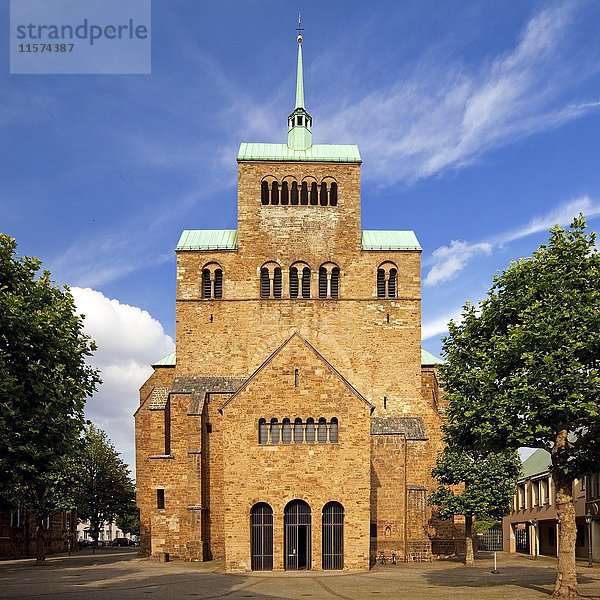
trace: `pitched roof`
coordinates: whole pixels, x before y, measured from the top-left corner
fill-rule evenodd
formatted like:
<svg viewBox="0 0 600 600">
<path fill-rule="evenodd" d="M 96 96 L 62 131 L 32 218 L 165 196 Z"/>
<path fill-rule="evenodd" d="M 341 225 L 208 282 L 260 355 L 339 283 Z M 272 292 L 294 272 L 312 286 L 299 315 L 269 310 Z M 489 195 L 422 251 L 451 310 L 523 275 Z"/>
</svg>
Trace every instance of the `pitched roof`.
<svg viewBox="0 0 600 600">
<path fill-rule="evenodd" d="M 176 251 L 195 250 L 236 250 L 238 237 L 237 230 L 224 229 L 222 230 L 184 230 L 182 233 L 175 249 Z"/>
<path fill-rule="evenodd" d="M 410 230 L 405 231 L 377 230 L 362 230 L 362 250 L 372 251 L 391 250 L 406 250 L 421 251 L 422 249 L 414 232 Z"/>
<path fill-rule="evenodd" d="M 522 474 L 521 479 L 528 479 L 540 475 L 548 474 L 552 466 L 552 462 L 550 453 L 544 449 L 538 448 L 524 461 L 522 467 Z"/>
<path fill-rule="evenodd" d="M 426 366 L 439 365 L 444 363 L 444 361 L 434 355 L 423 348 L 421 348 L 421 362 L 422 366 Z"/>
<path fill-rule="evenodd" d="M 265 369 L 268 365 L 285 347 L 293 339 L 297 337 L 311 350 L 329 367 L 356 396 L 369 406 L 373 406 L 345 377 L 311 344 L 297 332 L 294 332 L 288 339 L 271 354 L 239 388 L 235 393 L 224 402 L 221 408 L 224 408 L 237 397 L 263 369 Z"/>
<path fill-rule="evenodd" d="M 183 230 L 175 250 L 182 251 L 237 250 L 238 238 L 238 230 L 225 229 L 221 230 Z M 402 231 L 391 231 L 363 230 L 362 235 L 362 251 L 392 251 L 396 250 L 411 251 L 421 251 L 422 249 L 414 232 L 410 230 Z"/>
<path fill-rule="evenodd" d="M 191 394 L 189 409 L 188 410 L 189 414 L 198 415 L 202 413 L 203 408 L 207 393 L 235 393 L 248 378 L 244 376 L 229 376 L 225 377 L 221 376 L 180 376 L 175 378 L 172 385 L 171 392 L 176 393 L 187 393 Z"/>
<path fill-rule="evenodd" d="M 176 353 L 177 352 L 173 351 L 151 365 L 153 368 L 160 367 L 170 367 L 176 365 Z"/>
<path fill-rule="evenodd" d="M 241 143 L 237 158 L 238 162 L 250 161 L 269 162 L 325 162 L 348 163 L 363 163 L 357 145 L 329 144 L 315 144 L 304 150 L 294 150 L 284 143 Z"/>
</svg>

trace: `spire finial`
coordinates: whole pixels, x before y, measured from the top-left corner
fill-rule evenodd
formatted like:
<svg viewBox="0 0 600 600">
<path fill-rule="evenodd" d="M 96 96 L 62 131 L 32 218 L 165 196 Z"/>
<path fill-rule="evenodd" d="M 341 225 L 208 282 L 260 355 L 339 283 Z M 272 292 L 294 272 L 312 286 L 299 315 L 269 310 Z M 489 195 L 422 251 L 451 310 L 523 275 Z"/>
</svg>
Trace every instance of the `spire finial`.
<svg viewBox="0 0 600 600">
<path fill-rule="evenodd" d="M 298 19 L 298 26 L 297 28 L 298 34 L 297 38 L 298 44 L 302 44 L 303 38 L 301 32 L 305 29 L 301 27 L 301 16 L 299 12 Z"/>
</svg>

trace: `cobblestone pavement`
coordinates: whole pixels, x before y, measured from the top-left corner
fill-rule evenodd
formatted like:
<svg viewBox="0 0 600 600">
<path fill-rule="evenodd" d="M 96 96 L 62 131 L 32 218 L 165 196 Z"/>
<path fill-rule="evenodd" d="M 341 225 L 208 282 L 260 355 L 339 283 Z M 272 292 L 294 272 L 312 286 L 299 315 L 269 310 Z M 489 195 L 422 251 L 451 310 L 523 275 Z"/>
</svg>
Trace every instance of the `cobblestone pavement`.
<svg viewBox="0 0 600 600">
<path fill-rule="evenodd" d="M 0 562 L 0 598 L 17 599 L 69 600 L 144 599 L 177 600 L 181 599 L 208 600 L 217 598 L 267 600 L 282 599 L 343 600 L 395 600 L 403 598 L 414 600 L 475 599 L 522 600 L 548 598 L 554 580 L 556 563 L 554 559 L 542 558 L 536 562 L 522 556 L 499 554 L 499 575 L 490 574 L 494 563 L 488 558 L 477 560 L 475 568 L 466 568 L 457 562 L 441 561 L 430 564 L 377 565 L 368 573 L 315 572 L 231 574 L 224 573 L 217 563 L 197 563 L 173 562 L 164 564 L 151 560 L 138 558 L 134 550 L 99 550 L 96 555 L 84 554 L 50 557 L 46 567 L 35 567 L 30 560 Z M 579 569 L 580 592 L 584 597 L 600 599 L 600 564 L 589 570 L 582 565 Z"/>
</svg>

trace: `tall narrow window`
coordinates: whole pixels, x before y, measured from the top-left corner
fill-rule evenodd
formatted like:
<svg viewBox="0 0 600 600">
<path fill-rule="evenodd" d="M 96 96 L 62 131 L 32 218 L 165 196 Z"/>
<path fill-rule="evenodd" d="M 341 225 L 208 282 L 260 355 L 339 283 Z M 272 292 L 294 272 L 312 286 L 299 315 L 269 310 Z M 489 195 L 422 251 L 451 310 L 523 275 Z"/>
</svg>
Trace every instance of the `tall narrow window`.
<svg viewBox="0 0 600 600">
<path fill-rule="evenodd" d="M 278 183 L 277 181 L 273 181 L 271 185 L 271 204 L 274 205 L 278 205 L 279 203 L 279 188 Z"/>
<path fill-rule="evenodd" d="M 281 268 L 275 267 L 274 271 L 273 288 L 273 294 L 275 298 L 282 298 L 282 273 Z"/>
<path fill-rule="evenodd" d="M 269 269 L 264 266 L 261 270 L 261 298 L 270 298 L 270 280 Z"/>
<path fill-rule="evenodd" d="M 269 203 L 269 186 L 267 181 L 262 181 L 261 186 L 261 204 L 264 205 L 268 205 Z"/>
<path fill-rule="evenodd" d="M 259 421 L 259 444 L 267 444 L 268 440 L 268 430 L 266 421 L 263 417 Z"/>
<path fill-rule="evenodd" d="M 298 205 L 299 201 L 298 183 L 295 181 L 292 182 L 291 193 L 291 204 L 294 205 Z"/>
<path fill-rule="evenodd" d="M 277 445 L 275 444 L 279 444 L 280 436 L 280 430 L 278 421 L 276 418 L 272 418 L 270 423 L 271 443 Z"/>
<path fill-rule="evenodd" d="M 211 275 L 209 269 L 203 269 L 202 274 L 202 298 L 207 299 L 211 298 Z"/>
<path fill-rule="evenodd" d="M 324 267 L 319 267 L 319 298 L 327 298 L 327 269 Z"/>
<path fill-rule="evenodd" d="M 302 298 L 310 298 L 310 287 L 311 273 L 309 267 L 304 267 L 302 271 Z"/>
<path fill-rule="evenodd" d="M 303 181 L 301 185 L 301 196 L 300 203 L 303 205 L 308 205 L 308 185 L 306 181 Z"/>
<path fill-rule="evenodd" d="M 156 489 L 157 505 L 157 509 L 165 509 L 165 490 L 161 488 Z"/>
<path fill-rule="evenodd" d="M 303 443 L 303 424 L 301 418 L 296 418 L 294 422 L 294 431 L 293 435 L 294 443 L 299 444 Z"/>
<path fill-rule="evenodd" d="M 297 267 L 290 267 L 290 298 L 298 298 L 299 292 L 299 276 Z"/>
<path fill-rule="evenodd" d="M 330 443 L 337 443 L 338 441 L 338 420 L 335 416 L 331 420 L 330 424 L 329 433 L 329 439 Z"/>
<path fill-rule="evenodd" d="M 282 424 L 282 444 L 290 444 L 292 439 L 291 423 L 289 418 L 284 418 Z"/>
<path fill-rule="evenodd" d="M 320 185 L 320 205 L 322 206 L 326 206 L 327 204 L 327 186 L 326 182 L 322 182 Z"/>
<path fill-rule="evenodd" d="M 393 268 L 389 270 L 388 291 L 388 297 L 392 298 L 396 298 L 397 288 L 397 269 Z"/>
<path fill-rule="evenodd" d="M 214 281 L 214 299 L 221 299 L 222 295 L 223 277 L 222 270 L 216 269 L 214 276 L 215 280 Z"/>
<path fill-rule="evenodd" d="M 330 191 L 329 202 L 330 206 L 337 206 L 338 200 L 338 187 L 336 182 L 332 182 L 330 186 Z"/>
<path fill-rule="evenodd" d="M 289 203 L 289 190 L 287 181 L 283 181 L 285 182 L 282 182 L 281 191 L 281 204 L 284 205 L 288 205 Z"/>
<path fill-rule="evenodd" d="M 318 186 L 316 182 L 312 182 L 311 187 L 310 200 L 310 204 L 313 205 L 318 205 Z"/>
<path fill-rule="evenodd" d="M 335 299 L 339 298 L 339 279 L 340 271 L 338 267 L 333 267 L 331 274 L 331 280 L 330 284 L 331 290 L 330 289 L 331 297 Z"/>
<path fill-rule="evenodd" d="M 313 418 L 309 417 L 306 421 L 305 439 L 307 443 L 315 443 L 315 423 Z"/>
<path fill-rule="evenodd" d="M 385 275 L 385 271 L 382 269 L 378 269 L 377 274 L 377 298 L 385 298 L 386 286 Z"/>
</svg>

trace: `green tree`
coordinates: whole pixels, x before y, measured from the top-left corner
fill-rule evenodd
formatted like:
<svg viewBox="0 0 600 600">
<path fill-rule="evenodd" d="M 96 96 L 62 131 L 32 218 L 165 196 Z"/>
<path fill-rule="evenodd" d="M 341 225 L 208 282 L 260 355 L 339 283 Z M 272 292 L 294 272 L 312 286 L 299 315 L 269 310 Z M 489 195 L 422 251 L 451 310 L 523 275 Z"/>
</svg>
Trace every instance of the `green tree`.
<svg viewBox="0 0 600 600">
<path fill-rule="evenodd" d="M 135 505 L 135 501 L 132 501 L 116 518 L 116 524 L 119 529 L 125 533 L 138 536 L 140 535 L 140 517 L 139 508 Z"/>
<path fill-rule="evenodd" d="M 513 499 L 515 482 L 521 470 L 521 464 L 517 452 L 512 450 L 502 452 L 485 454 L 474 451 L 467 451 L 453 445 L 450 439 L 449 444 L 439 456 L 432 473 L 441 485 L 430 495 L 429 503 L 438 506 L 437 517 L 443 520 L 458 515 L 465 516 L 465 564 L 470 567 L 474 564 L 473 541 L 473 519 L 500 519 L 507 514 Z"/>
<path fill-rule="evenodd" d="M 86 398 L 94 392 L 100 380 L 97 372 L 84 361 L 95 349 L 95 345 L 83 332 L 82 317 L 77 316 L 72 296 L 67 287 L 60 288 L 51 280 L 49 271 L 40 270 L 41 263 L 37 258 L 17 256 L 15 239 L 0 233 L 0 495 L 5 503 L 14 504 L 24 501 L 37 521 L 38 564 L 44 564 L 45 518 L 69 505 L 63 482 L 62 461 L 76 450 L 80 432 L 84 424 L 83 410 Z"/>
<path fill-rule="evenodd" d="M 502 273 L 496 276 L 487 298 L 476 306 L 466 303 L 460 324 L 451 323 L 443 348 L 447 359 L 441 370 L 449 402 L 447 434 L 464 448 L 486 452 L 522 446 L 544 448 L 551 453 L 558 516 L 560 520 L 558 572 L 553 596 L 572 597 L 577 595 L 575 554 L 576 528 L 572 489 L 574 480 L 597 468 L 600 460 L 600 256 L 595 245 L 595 233 L 587 233 L 584 217 L 580 214 L 568 229 L 553 227 L 548 245 L 541 246 L 531 257 L 514 262 Z"/>
<path fill-rule="evenodd" d="M 135 498 L 134 486 L 127 466 L 117 452 L 104 431 L 91 424 L 84 431 L 82 441 L 82 449 L 78 456 L 72 460 L 70 467 L 75 505 L 81 520 L 90 522 L 90 535 L 96 548 L 100 529 L 105 522 L 111 522 L 119 515 L 127 514 Z"/>
</svg>

